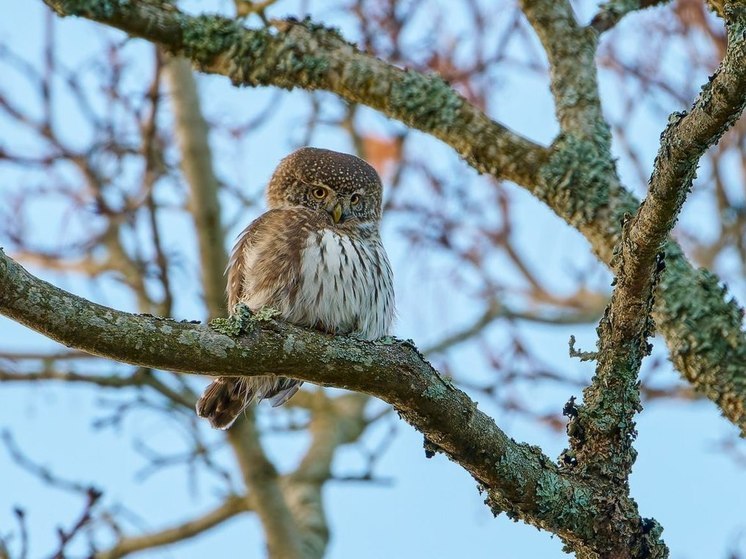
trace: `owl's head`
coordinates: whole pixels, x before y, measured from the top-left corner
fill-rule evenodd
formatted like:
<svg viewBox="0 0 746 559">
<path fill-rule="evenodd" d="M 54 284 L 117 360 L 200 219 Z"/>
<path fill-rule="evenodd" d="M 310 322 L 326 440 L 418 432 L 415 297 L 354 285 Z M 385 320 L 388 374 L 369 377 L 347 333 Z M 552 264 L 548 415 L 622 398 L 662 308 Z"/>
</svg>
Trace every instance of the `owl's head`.
<svg viewBox="0 0 746 559">
<path fill-rule="evenodd" d="M 382 186 L 379 176 L 372 166 L 356 156 L 319 148 L 303 147 L 284 158 L 277 167 L 267 187 L 267 200 L 270 209 L 301 206 L 329 213 L 335 224 L 379 222 L 381 215 L 381 204 Z"/>
</svg>

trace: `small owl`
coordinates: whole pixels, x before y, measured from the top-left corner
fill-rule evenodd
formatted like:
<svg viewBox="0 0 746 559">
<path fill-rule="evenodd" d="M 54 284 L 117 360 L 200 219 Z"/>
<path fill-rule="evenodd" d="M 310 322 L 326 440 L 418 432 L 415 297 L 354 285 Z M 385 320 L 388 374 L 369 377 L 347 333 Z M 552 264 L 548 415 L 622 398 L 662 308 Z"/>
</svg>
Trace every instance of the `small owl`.
<svg viewBox="0 0 746 559">
<path fill-rule="evenodd" d="M 313 328 L 333 334 L 351 335 L 366 340 L 375 340 L 387 334 L 394 314 L 394 297 L 391 268 L 379 234 L 381 211 L 382 186 L 376 171 L 364 161 L 354 156 L 323 149 L 305 147 L 294 152 L 281 161 L 269 182 L 266 193 L 269 210 L 249 225 L 240 235 L 227 268 L 227 293 L 230 313 L 239 302 L 256 311 L 263 307 L 271 307 L 279 311 L 281 318 L 296 325 Z M 256 401 L 268 398 L 273 406 L 282 405 L 297 392 L 302 382 L 282 377 L 260 376 L 249 378 L 218 377 L 207 388 L 197 403 L 197 414 L 208 419 L 214 428 L 227 429 L 247 406 Z"/>
</svg>

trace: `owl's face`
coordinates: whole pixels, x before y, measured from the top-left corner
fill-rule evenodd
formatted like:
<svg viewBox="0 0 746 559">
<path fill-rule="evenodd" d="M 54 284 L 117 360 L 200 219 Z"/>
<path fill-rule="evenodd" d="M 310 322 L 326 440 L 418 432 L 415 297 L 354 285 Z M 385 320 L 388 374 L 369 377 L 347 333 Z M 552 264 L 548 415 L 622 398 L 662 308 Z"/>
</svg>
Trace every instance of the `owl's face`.
<svg viewBox="0 0 746 559">
<path fill-rule="evenodd" d="M 267 198 L 270 209 L 300 206 L 327 213 L 336 225 L 345 226 L 367 223 L 377 223 L 381 216 L 381 202 L 382 186 L 377 173 L 370 165 L 361 159 L 351 155 L 323 149 L 305 147 L 297 150 L 282 160 L 273 174 L 267 189 Z"/>
</svg>

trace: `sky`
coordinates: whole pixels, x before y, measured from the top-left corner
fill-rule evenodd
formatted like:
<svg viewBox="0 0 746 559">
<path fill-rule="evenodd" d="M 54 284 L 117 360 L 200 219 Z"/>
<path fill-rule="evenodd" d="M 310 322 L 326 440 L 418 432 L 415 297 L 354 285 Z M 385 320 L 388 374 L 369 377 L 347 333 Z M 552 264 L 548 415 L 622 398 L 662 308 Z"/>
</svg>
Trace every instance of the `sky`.
<svg viewBox="0 0 746 559">
<path fill-rule="evenodd" d="M 332 536 L 328 555 L 331 559 L 397 557 L 526 559 L 564 557 L 559 539 L 502 516 L 494 519 L 468 474 L 442 456 L 425 459 L 421 436 L 409 426 L 392 418 L 365 438 L 371 447 L 394 427 L 396 436 L 375 470 L 385 484 L 331 482 L 324 491 Z M 115 401 L 87 388 L 36 385 L 31 387 L 0 385 L 0 431 L 11 430 L 19 447 L 37 462 L 51 466 L 58 475 L 107 488 L 106 501 L 135 503 L 131 524 L 148 530 L 183 519 L 184 511 L 206 510 L 216 500 L 208 481 L 193 485 L 183 469 L 165 469 L 141 479 L 145 461 L 131 446 L 144 435 L 160 449 L 177 448 L 178 433 L 155 416 L 140 415 L 111 430 L 94 430 L 90 418 L 101 418 Z M 651 403 L 638 418 L 637 461 L 629 483 L 642 515 L 655 517 L 662 525 L 673 558 L 722 557 L 735 548 L 746 554 L 745 467 L 716 449 L 717 441 L 736 432 L 709 401 L 697 402 Z M 401 303 L 395 334 L 424 346 L 469 320 L 477 310 L 463 307 L 457 293 L 448 303 L 441 300 L 449 278 L 436 276 L 424 282 L 422 271 L 409 268 L 406 247 L 396 243 L 395 223 L 383 232 L 397 280 L 397 296 Z M 32 557 L 42 557 L 55 547 L 55 526 L 70 523 L 80 508 L 80 499 L 48 487 L 14 464 L 10 454 L 0 445 L 0 536 L 16 529 L 13 507 L 24 507 L 31 532 Z M 529 253 L 531 260 L 569 290 L 575 281 L 567 260 L 580 267 L 592 259 L 584 240 L 526 192 L 514 188 L 517 247 Z M 549 143 L 557 131 L 547 85 L 539 75 L 506 75 L 502 96 L 490 103 L 491 115 L 538 142 Z M 262 557 L 261 528 L 252 517 L 242 517 L 178 546 L 148 553 L 142 557 Z M 269 129 L 236 149 L 213 137 L 219 172 L 241 176 L 255 188 L 266 181 L 276 162 L 291 149 L 286 136 Z M 40 0 L 0 0 L 0 41 L 38 61 L 46 9 Z M 567 357 L 567 340 L 572 333 L 584 350 L 595 345 L 594 326 L 557 328 L 518 325 L 521 334 L 541 357 L 589 379 L 592 368 Z M 273 90 L 232 89 L 225 78 L 205 76 L 198 80 L 209 118 L 232 119 L 248 104 L 254 107 L 273 102 Z M 57 36 L 64 37 L 56 56 L 68 64 L 90 59 L 101 50 L 102 34 L 91 24 L 69 19 L 55 23 Z M 497 418 L 498 424 L 517 440 L 539 445 L 548 456 L 557 456 L 565 446 L 563 437 L 525 420 L 507 415 L 485 401 L 479 407 Z M 135 304 L 114 287 L 92 291 L 76 278 L 31 268 L 33 272 L 59 286 L 116 308 L 129 309 Z M 0 351 L 56 346 L 5 318 L 0 318 Z M 34 229 L 41 242 L 59 242 L 61 215 L 53 199 L 33 209 Z M 268 452 L 281 466 L 291 467 L 305 441 L 299 434 L 268 439 Z M 648 165 L 665 118 L 652 114 L 639 125 L 640 149 Z M 549 409 L 559 409 L 571 394 L 553 387 L 529 386 L 523 388 Z M 299 117 L 298 92 L 282 94 L 282 128 L 291 130 Z M 29 141 L 6 121 L 0 118 L 0 147 L 29 148 Z M 0 201 L 26 181 L 37 181 L 0 166 Z M 343 449 L 335 463 L 335 472 L 355 472 L 362 462 L 355 449 Z M 176 280 L 198 301 L 194 260 Z M 349 150 L 338 135 L 322 132 L 312 139 L 318 147 Z M 445 153 L 439 141 L 419 135 L 412 149 Z M 0 78 L 0 90 L 22 98 L 25 94 L 23 82 Z M 72 142 L 78 130 L 62 99 L 59 128 L 70 130 Z M 311 3 L 314 18 L 341 25 L 346 35 L 345 21 L 326 21 L 331 15 L 322 1 Z M 183 303 L 174 311 L 178 318 L 200 318 L 201 306 Z M 188 225 L 173 217 L 170 235 L 173 240 L 190 237 Z M 298 14 L 296 2 L 282 2 L 272 15 Z M 399 126 L 370 114 L 371 123 L 388 132 Z M 467 347 L 456 355 L 477 369 L 479 361 Z M 433 156 L 432 165 L 449 173 L 454 166 Z M 602 76 L 601 89 L 613 99 L 613 83 Z M 458 168 L 467 181 L 478 179 L 462 162 Z M 665 356 L 663 340 L 655 339 L 655 356 Z M 260 409 L 260 421 L 271 423 L 272 410 Z M 464 24 L 455 8 L 452 22 L 455 29 Z M 75 218 L 69 218 L 68 235 L 75 237 Z M 608 274 L 599 270 L 596 281 L 609 283 Z M 444 322 L 441 305 L 449 305 L 449 320 Z M 130 57 L 146 52 L 133 44 Z M 144 56 L 142 76 L 147 76 L 148 59 Z M 236 221 L 237 230 L 253 215 Z M 230 218 L 236 217 L 232 208 L 225 209 Z M 631 173 L 621 164 L 621 174 Z"/>
</svg>

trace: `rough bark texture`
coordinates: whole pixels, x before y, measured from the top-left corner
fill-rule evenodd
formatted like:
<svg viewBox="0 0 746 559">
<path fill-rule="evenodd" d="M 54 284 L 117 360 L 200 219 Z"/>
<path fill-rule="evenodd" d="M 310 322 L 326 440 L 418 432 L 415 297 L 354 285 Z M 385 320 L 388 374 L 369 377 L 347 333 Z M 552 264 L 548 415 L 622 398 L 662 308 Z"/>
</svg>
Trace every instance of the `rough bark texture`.
<svg viewBox="0 0 746 559">
<path fill-rule="evenodd" d="M 634 217 L 625 220 L 621 242 L 612 263 L 616 274 L 616 285 L 612 298 L 598 329 L 599 336 L 596 373 L 590 385 L 584 392 L 584 405 L 576 407 L 571 404 L 568 414 L 572 417 L 568 428 L 572 450 L 565 458 L 581 479 L 593 479 L 607 488 L 599 497 L 598 507 L 615 507 L 629 499 L 629 478 L 636 456 L 632 443 L 636 435 L 634 415 L 641 409 L 638 376 L 642 360 L 651 350 L 647 340 L 655 328 L 651 317 L 655 289 L 665 271 L 665 256 L 661 251 L 691 188 L 698 161 L 707 147 L 714 144 L 741 113 L 746 102 L 744 70 L 746 59 L 743 38 L 733 34 L 744 30 L 731 27 L 730 47 L 725 59 L 688 114 L 673 114 L 661 140 L 661 146 L 650 182 L 649 192 Z M 624 524 L 613 527 L 617 537 L 608 539 L 621 545 L 604 551 L 604 556 L 623 557 L 631 549 L 633 556 L 668 556 L 664 546 L 651 549 L 634 549 L 639 537 Z M 648 529 L 661 530 L 652 521 Z"/>
<path fill-rule="evenodd" d="M 655 328 L 650 316 L 654 298 L 654 289 L 662 275 L 666 278 L 663 247 L 691 188 L 699 160 L 709 146 L 714 145 L 739 116 L 746 105 L 746 45 L 743 24 L 730 26 L 729 48 L 725 58 L 688 113 L 674 113 L 661 137 L 661 145 L 650 181 L 649 193 L 634 216 L 624 222 L 622 239 L 612 263 L 617 276 L 611 303 L 599 327 L 599 347 L 596 377 L 584 394 L 585 405 L 576 423 L 583 431 L 583 444 L 578 444 L 578 461 L 616 479 L 616 483 L 625 483 L 635 457 L 630 443 L 634 435 L 633 414 L 640 406 L 637 376 L 642 359 L 650 352 L 647 340 Z"/>
</svg>

